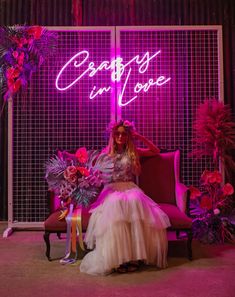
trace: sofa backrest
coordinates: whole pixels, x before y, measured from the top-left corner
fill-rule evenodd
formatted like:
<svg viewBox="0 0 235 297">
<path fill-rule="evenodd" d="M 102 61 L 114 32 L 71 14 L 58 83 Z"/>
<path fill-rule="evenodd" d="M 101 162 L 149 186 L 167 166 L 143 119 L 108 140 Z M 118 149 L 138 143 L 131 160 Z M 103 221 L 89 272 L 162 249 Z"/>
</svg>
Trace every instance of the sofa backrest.
<svg viewBox="0 0 235 297">
<path fill-rule="evenodd" d="M 175 151 L 177 152 L 172 152 L 162 153 L 152 157 L 142 157 L 140 161 L 142 168 L 141 174 L 139 177 L 139 186 L 145 193 L 147 195 L 157 203 L 165 203 L 176 204 L 175 192 L 176 172 L 175 165 L 180 162 L 176 162 L 176 158 L 179 157 L 179 151 Z"/>
</svg>

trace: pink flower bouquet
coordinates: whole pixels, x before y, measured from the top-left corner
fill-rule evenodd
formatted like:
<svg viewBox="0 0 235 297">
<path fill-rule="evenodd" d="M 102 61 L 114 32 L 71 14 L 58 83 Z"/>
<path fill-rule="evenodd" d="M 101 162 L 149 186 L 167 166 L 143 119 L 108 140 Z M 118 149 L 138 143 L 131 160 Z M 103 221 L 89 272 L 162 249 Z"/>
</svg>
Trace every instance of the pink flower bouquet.
<svg viewBox="0 0 235 297">
<path fill-rule="evenodd" d="M 222 185 L 222 174 L 216 170 L 212 171 L 205 170 L 201 176 L 199 189 L 193 186 L 189 186 L 190 194 L 190 201 L 191 215 L 194 216 L 193 229 L 194 237 L 203 242 L 207 242 L 211 243 L 215 242 L 234 241 L 235 237 L 235 225 L 233 225 L 225 215 L 231 210 L 233 204 L 232 197 L 234 190 L 233 186 L 229 183 Z"/>
<path fill-rule="evenodd" d="M 113 160 L 106 154 L 101 154 L 97 151 L 88 151 L 83 147 L 77 150 L 75 154 L 72 154 L 65 151 L 58 151 L 57 154 L 50 158 L 46 165 L 46 175 L 45 177 L 49 185 L 49 189 L 54 191 L 59 196 L 61 200 L 65 202 L 68 200 L 75 204 L 87 206 L 91 203 L 98 194 L 103 184 L 109 181 L 113 167 Z"/>
</svg>

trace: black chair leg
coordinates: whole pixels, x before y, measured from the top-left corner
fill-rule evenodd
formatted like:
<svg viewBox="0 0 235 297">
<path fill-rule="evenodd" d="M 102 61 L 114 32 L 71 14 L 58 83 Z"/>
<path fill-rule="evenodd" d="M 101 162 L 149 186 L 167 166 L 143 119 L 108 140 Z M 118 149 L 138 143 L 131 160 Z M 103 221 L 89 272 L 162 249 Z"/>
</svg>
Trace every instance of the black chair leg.
<svg viewBox="0 0 235 297">
<path fill-rule="evenodd" d="M 57 236 L 60 240 L 61 238 L 61 233 L 59 232 L 57 232 Z"/>
<path fill-rule="evenodd" d="M 187 232 L 188 237 L 187 244 L 188 258 L 191 262 L 192 260 L 192 244 L 193 234 L 191 230 Z"/>
<path fill-rule="evenodd" d="M 50 232 L 46 231 L 45 232 L 43 238 L 44 236 L 44 240 L 46 244 L 46 257 L 47 257 L 49 261 L 51 261 L 50 252 L 50 237 L 49 239 L 50 235 Z"/>
<path fill-rule="evenodd" d="M 180 231 L 178 230 L 176 230 L 176 238 L 179 239 L 180 235 Z"/>
</svg>

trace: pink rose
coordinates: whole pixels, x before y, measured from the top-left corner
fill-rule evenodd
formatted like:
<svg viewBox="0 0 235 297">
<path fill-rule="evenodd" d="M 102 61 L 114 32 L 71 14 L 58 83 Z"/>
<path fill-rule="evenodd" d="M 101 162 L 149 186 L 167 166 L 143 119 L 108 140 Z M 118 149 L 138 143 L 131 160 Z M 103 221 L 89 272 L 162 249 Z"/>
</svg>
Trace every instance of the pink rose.
<svg viewBox="0 0 235 297">
<path fill-rule="evenodd" d="M 212 172 L 209 174 L 208 181 L 210 183 L 221 183 L 222 181 L 222 176 L 220 172 L 216 171 Z"/>
<path fill-rule="evenodd" d="M 129 127 L 132 126 L 132 123 L 127 120 L 126 120 L 123 122 L 123 126 Z"/>
<path fill-rule="evenodd" d="M 12 79 L 17 78 L 20 74 L 20 72 L 18 68 L 11 67 L 7 69 L 6 74 L 6 75 L 8 79 Z"/>
<path fill-rule="evenodd" d="M 75 184 L 76 184 L 77 180 L 77 176 L 76 175 L 72 175 L 67 179 L 70 183 Z"/>
<path fill-rule="evenodd" d="M 10 80 L 8 81 L 8 85 L 10 92 L 14 94 L 15 93 L 20 89 L 21 85 L 21 79 L 17 79 L 16 81 L 12 80 Z"/>
<path fill-rule="evenodd" d="M 15 59 L 18 57 L 18 52 L 17 51 L 13 51 L 13 53 L 12 54 Z"/>
<path fill-rule="evenodd" d="M 8 79 L 12 78 L 13 77 L 14 69 L 15 68 L 11 67 L 6 70 L 6 75 Z"/>
<path fill-rule="evenodd" d="M 213 211 L 215 215 L 216 215 L 220 214 L 220 210 L 217 208 L 216 207 Z"/>
<path fill-rule="evenodd" d="M 86 149 L 85 147 L 81 147 L 83 148 L 79 148 L 76 152 L 75 155 L 79 162 L 84 163 L 86 162 L 88 158 L 88 154 Z"/>
<path fill-rule="evenodd" d="M 232 185 L 230 183 L 226 183 L 223 187 L 222 189 L 223 193 L 225 196 L 232 195 L 234 193 L 234 189 Z"/>
<path fill-rule="evenodd" d="M 72 176 L 76 175 L 77 171 L 77 168 L 74 166 L 68 166 L 64 172 L 64 178 L 67 180 L 69 180 L 71 176 Z"/>
<path fill-rule="evenodd" d="M 29 46 L 31 46 L 33 43 L 33 38 L 29 38 L 27 41 Z"/>
<path fill-rule="evenodd" d="M 23 52 L 18 56 L 17 61 L 19 65 L 23 65 L 24 59 L 24 52 Z"/>
<path fill-rule="evenodd" d="M 205 170 L 204 171 L 201 176 L 201 180 L 203 183 L 207 183 L 208 182 L 208 178 L 210 173 L 207 169 Z"/>
<path fill-rule="evenodd" d="M 82 175 L 87 177 L 87 175 L 88 177 L 90 173 L 89 172 L 85 167 L 77 167 L 77 169 Z"/>
<path fill-rule="evenodd" d="M 190 195 L 190 199 L 194 200 L 201 196 L 201 194 L 200 190 L 195 187 L 191 186 L 189 187 Z"/>
<path fill-rule="evenodd" d="M 128 129 L 130 130 L 128 131 L 135 131 L 135 127 L 133 122 L 128 122 L 130 121 L 126 120 L 123 122 L 123 126 Z"/>
<path fill-rule="evenodd" d="M 221 183 L 222 181 L 222 176 L 220 172 L 216 171 L 211 172 L 207 170 L 205 170 L 201 176 L 201 181 L 205 184 L 211 183 L 209 184 L 216 183 Z"/>
<path fill-rule="evenodd" d="M 30 28 L 27 30 L 27 31 L 29 35 L 33 35 L 35 39 L 39 39 L 41 37 L 43 29 L 41 28 L 43 27 L 38 26 L 34 26 Z"/>
<path fill-rule="evenodd" d="M 208 196 L 204 195 L 206 196 L 203 196 L 200 203 L 200 207 L 203 208 L 207 209 L 208 210 L 212 209 L 212 199 Z"/>
<path fill-rule="evenodd" d="M 21 41 L 23 45 L 27 44 L 28 42 L 26 38 L 21 38 Z"/>
</svg>

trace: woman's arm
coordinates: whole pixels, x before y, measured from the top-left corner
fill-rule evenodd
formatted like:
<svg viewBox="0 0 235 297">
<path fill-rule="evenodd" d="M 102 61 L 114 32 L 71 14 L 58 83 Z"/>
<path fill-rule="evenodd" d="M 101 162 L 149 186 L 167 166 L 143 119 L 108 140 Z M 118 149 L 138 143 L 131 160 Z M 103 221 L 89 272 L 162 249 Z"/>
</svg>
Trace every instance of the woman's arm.
<svg viewBox="0 0 235 297">
<path fill-rule="evenodd" d="M 155 145 L 148 139 L 142 135 L 135 131 L 132 134 L 133 138 L 141 141 L 147 146 L 146 150 L 145 148 L 137 148 L 137 151 L 140 157 L 143 156 L 152 156 L 156 155 L 160 153 L 160 149 Z"/>
</svg>

